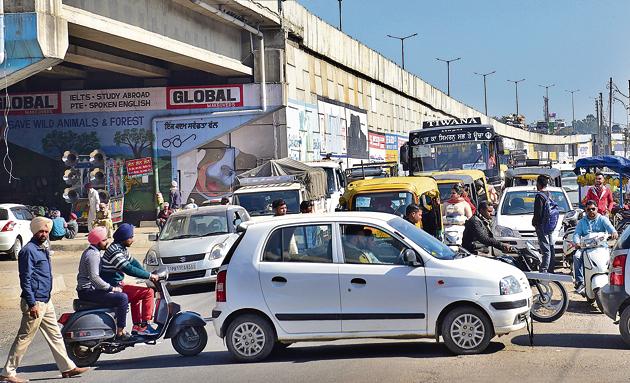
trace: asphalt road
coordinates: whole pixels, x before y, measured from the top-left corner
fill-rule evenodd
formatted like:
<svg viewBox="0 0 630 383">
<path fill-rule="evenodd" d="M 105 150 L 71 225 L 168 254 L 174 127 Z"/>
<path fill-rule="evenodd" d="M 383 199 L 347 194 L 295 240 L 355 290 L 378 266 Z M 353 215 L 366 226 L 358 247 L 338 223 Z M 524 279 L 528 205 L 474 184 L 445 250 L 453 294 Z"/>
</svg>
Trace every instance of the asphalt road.
<svg viewBox="0 0 630 383">
<path fill-rule="evenodd" d="M 569 310 L 560 320 L 552 324 L 535 323 L 535 347 L 529 347 L 525 330 L 494 340 L 484 355 L 457 357 L 450 355 L 443 345 L 431 340 L 412 341 L 368 340 L 294 344 L 282 353 L 274 355 L 264 363 L 250 364 L 238 364 L 233 362 L 221 340 L 215 336 L 210 322 L 207 327 L 210 339 L 205 350 L 198 357 L 181 357 L 174 350 L 168 340 L 154 346 L 143 345 L 112 355 L 103 355 L 95 368 L 79 380 L 86 382 L 116 382 L 120 381 L 151 382 L 170 380 L 189 382 L 251 382 L 256 381 L 279 382 L 369 382 L 392 381 L 397 382 L 480 381 L 498 381 L 517 378 L 540 382 L 558 382 L 593 379 L 613 382 L 630 380 L 630 350 L 620 338 L 617 327 L 608 318 L 592 309 L 581 299 L 574 295 Z M 38 335 L 23 361 L 20 373 L 33 381 L 52 381 L 60 376 L 42 337 Z M 214 293 L 206 292 L 197 294 L 177 296 L 175 300 L 185 309 L 199 312 L 209 318 L 214 299 Z M 0 351 L 0 360 L 5 361 L 8 345 L 4 342 Z"/>
</svg>

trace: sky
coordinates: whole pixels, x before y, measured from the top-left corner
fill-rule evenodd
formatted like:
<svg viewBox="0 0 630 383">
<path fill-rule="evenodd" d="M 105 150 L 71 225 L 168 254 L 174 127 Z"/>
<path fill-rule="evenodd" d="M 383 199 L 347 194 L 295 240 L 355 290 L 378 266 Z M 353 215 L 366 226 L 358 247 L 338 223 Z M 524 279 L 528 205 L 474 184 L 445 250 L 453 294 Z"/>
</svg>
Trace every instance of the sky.
<svg viewBox="0 0 630 383">
<path fill-rule="evenodd" d="M 447 74 L 446 64 L 435 58 L 451 59 L 461 57 L 459 61 L 451 63 L 451 96 L 480 111 L 484 111 L 483 78 L 473 73 L 487 73 L 496 70 L 495 74 L 487 76 L 488 113 L 494 117 L 514 113 L 516 108 L 514 84 L 506 80 L 526 79 L 518 85 L 519 99 L 519 113 L 524 114 L 528 123 L 543 119 L 543 98 L 546 90 L 537 85 L 556 85 L 549 89 L 549 111 L 570 123 L 572 119 L 571 94 L 565 91 L 579 89 L 575 94 L 575 119 L 582 119 L 588 114 L 595 114 L 595 97 L 603 91 L 605 106 L 608 101 L 607 83 L 610 77 L 624 94 L 628 96 L 628 81 L 630 77 L 630 0 L 361 0 L 343 0 L 342 23 L 344 32 L 400 64 L 401 51 L 400 41 L 388 38 L 387 33 L 396 36 L 419 35 L 405 41 L 405 69 L 417 75 L 427 82 L 446 92 Z M 338 0 L 297 0 L 306 8 L 332 25 L 339 26 Z M 627 115 L 621 103 L 617 102 L 613 109 L 613 121 L 626 125 Z M 627 104 L 628 98 L 617 96 Z"/>
</svg>

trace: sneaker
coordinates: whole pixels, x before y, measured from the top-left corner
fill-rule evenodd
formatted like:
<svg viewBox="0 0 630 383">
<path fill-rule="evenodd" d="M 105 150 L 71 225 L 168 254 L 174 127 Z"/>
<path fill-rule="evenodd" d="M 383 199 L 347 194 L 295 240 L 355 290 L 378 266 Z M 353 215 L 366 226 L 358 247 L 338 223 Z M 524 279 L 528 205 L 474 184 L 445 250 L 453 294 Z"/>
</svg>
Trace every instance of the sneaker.
<svg viewBox="0 0 630 383">
<path fill-rule="evenodd" d="M 141 326 L 140 325 L 136 335 L 145 336 L 149 336 L 158 335 L 159 333 L 160 332 L 156 329 L 147 324 L 147 325 Z"/>
<path fill-rule="evenodd" d="M 134 336 L 126 332 L 123 332 L 123 334 L 115 336 L 115 340 L 120 341 L 126 342 L 127 341 L 131 341 L 134 337 Z"/>
<path fill-rule="evenodd" d="M 585 286 L 582 284 L 581 284 L 577 286 L 575 292 L 578 294 L 583 294 L 585 291 Z"/>
</svg>

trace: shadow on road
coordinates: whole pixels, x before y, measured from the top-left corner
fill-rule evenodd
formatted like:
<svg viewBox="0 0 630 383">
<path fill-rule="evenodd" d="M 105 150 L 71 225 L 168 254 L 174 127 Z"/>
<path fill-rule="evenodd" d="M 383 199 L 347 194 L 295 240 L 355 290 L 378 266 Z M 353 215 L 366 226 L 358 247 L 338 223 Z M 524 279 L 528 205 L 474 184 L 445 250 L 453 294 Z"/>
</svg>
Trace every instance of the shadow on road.
<svg viewBox="0 0 630 383">
<path fill-rule="evenodd" d="M 269 357 L 264 363 L 284 362 L 299 363 L 328 360 L 398 358 L 402 357 L 423 359 L 453 357 L 444 345 L 431 342 L 394 342 L 392 343 L 382 343 L 347 345 L 337 345 L 305 346 L 293 345 L 285 350 L 276 352 Z M 159 369 L 178 367 L 188 367 L 217 365 L 238 365 L 227 351 L 211 351 L 202 353 L 195 357 L 183 357 L 175 353 L 167 355 L 153 356 L 138 358 L 127 358 L 121 357 L 114 360 L 98 361 L 94 369 L 105 371 Z M 20 367 L 20 372 L 27 373 L 53 371 L 57 370 L 56 364 L 45 364 Z M 484 354 L 493 354 L 505 348 L 505 344 L 498 342 L 491 342 Z"/>
<path fill-rule="evenodd" d="M 620 335 L 610 334 L 583 334 L 572 333 L 568 334 L 538 334 L 534 336 L 534 347 L 552 347 L 590 349 L 602 349 L 627 350 L 628 346 L 623 341 Z M 527 335 L 518 335 L 511 340 L 513 344 L 521 346 L 529 346 L 529 339 Z"/>
<path fill-rule="evenodd" d="M 571 294 L 568 299 L 570 299 L 568 309 L 567 307 L 567 312 L 583 314 L 596 314 L 605 315 L 599 311 L 594 305 L 587 302 L 586 299 L 579 295 L 575 294 Z"/>
</svg>

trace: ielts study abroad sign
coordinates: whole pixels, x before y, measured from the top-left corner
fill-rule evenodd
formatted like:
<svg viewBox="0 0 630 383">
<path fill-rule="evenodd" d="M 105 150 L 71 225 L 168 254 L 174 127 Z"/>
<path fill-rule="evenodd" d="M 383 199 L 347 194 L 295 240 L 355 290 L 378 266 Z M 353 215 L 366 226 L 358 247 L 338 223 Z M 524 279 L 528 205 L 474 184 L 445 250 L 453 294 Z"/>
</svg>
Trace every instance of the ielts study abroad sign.
<svg viewBox="0 0 630 383">
<path fill-rule="evenodd" d="M 167 109 L 174 109 L 219 108 L 239 107 L 243 107 L 243 87 L 239 84 L 234 85 L 208 86 L 174 87 L 167 87 Z"/>
</svg>

